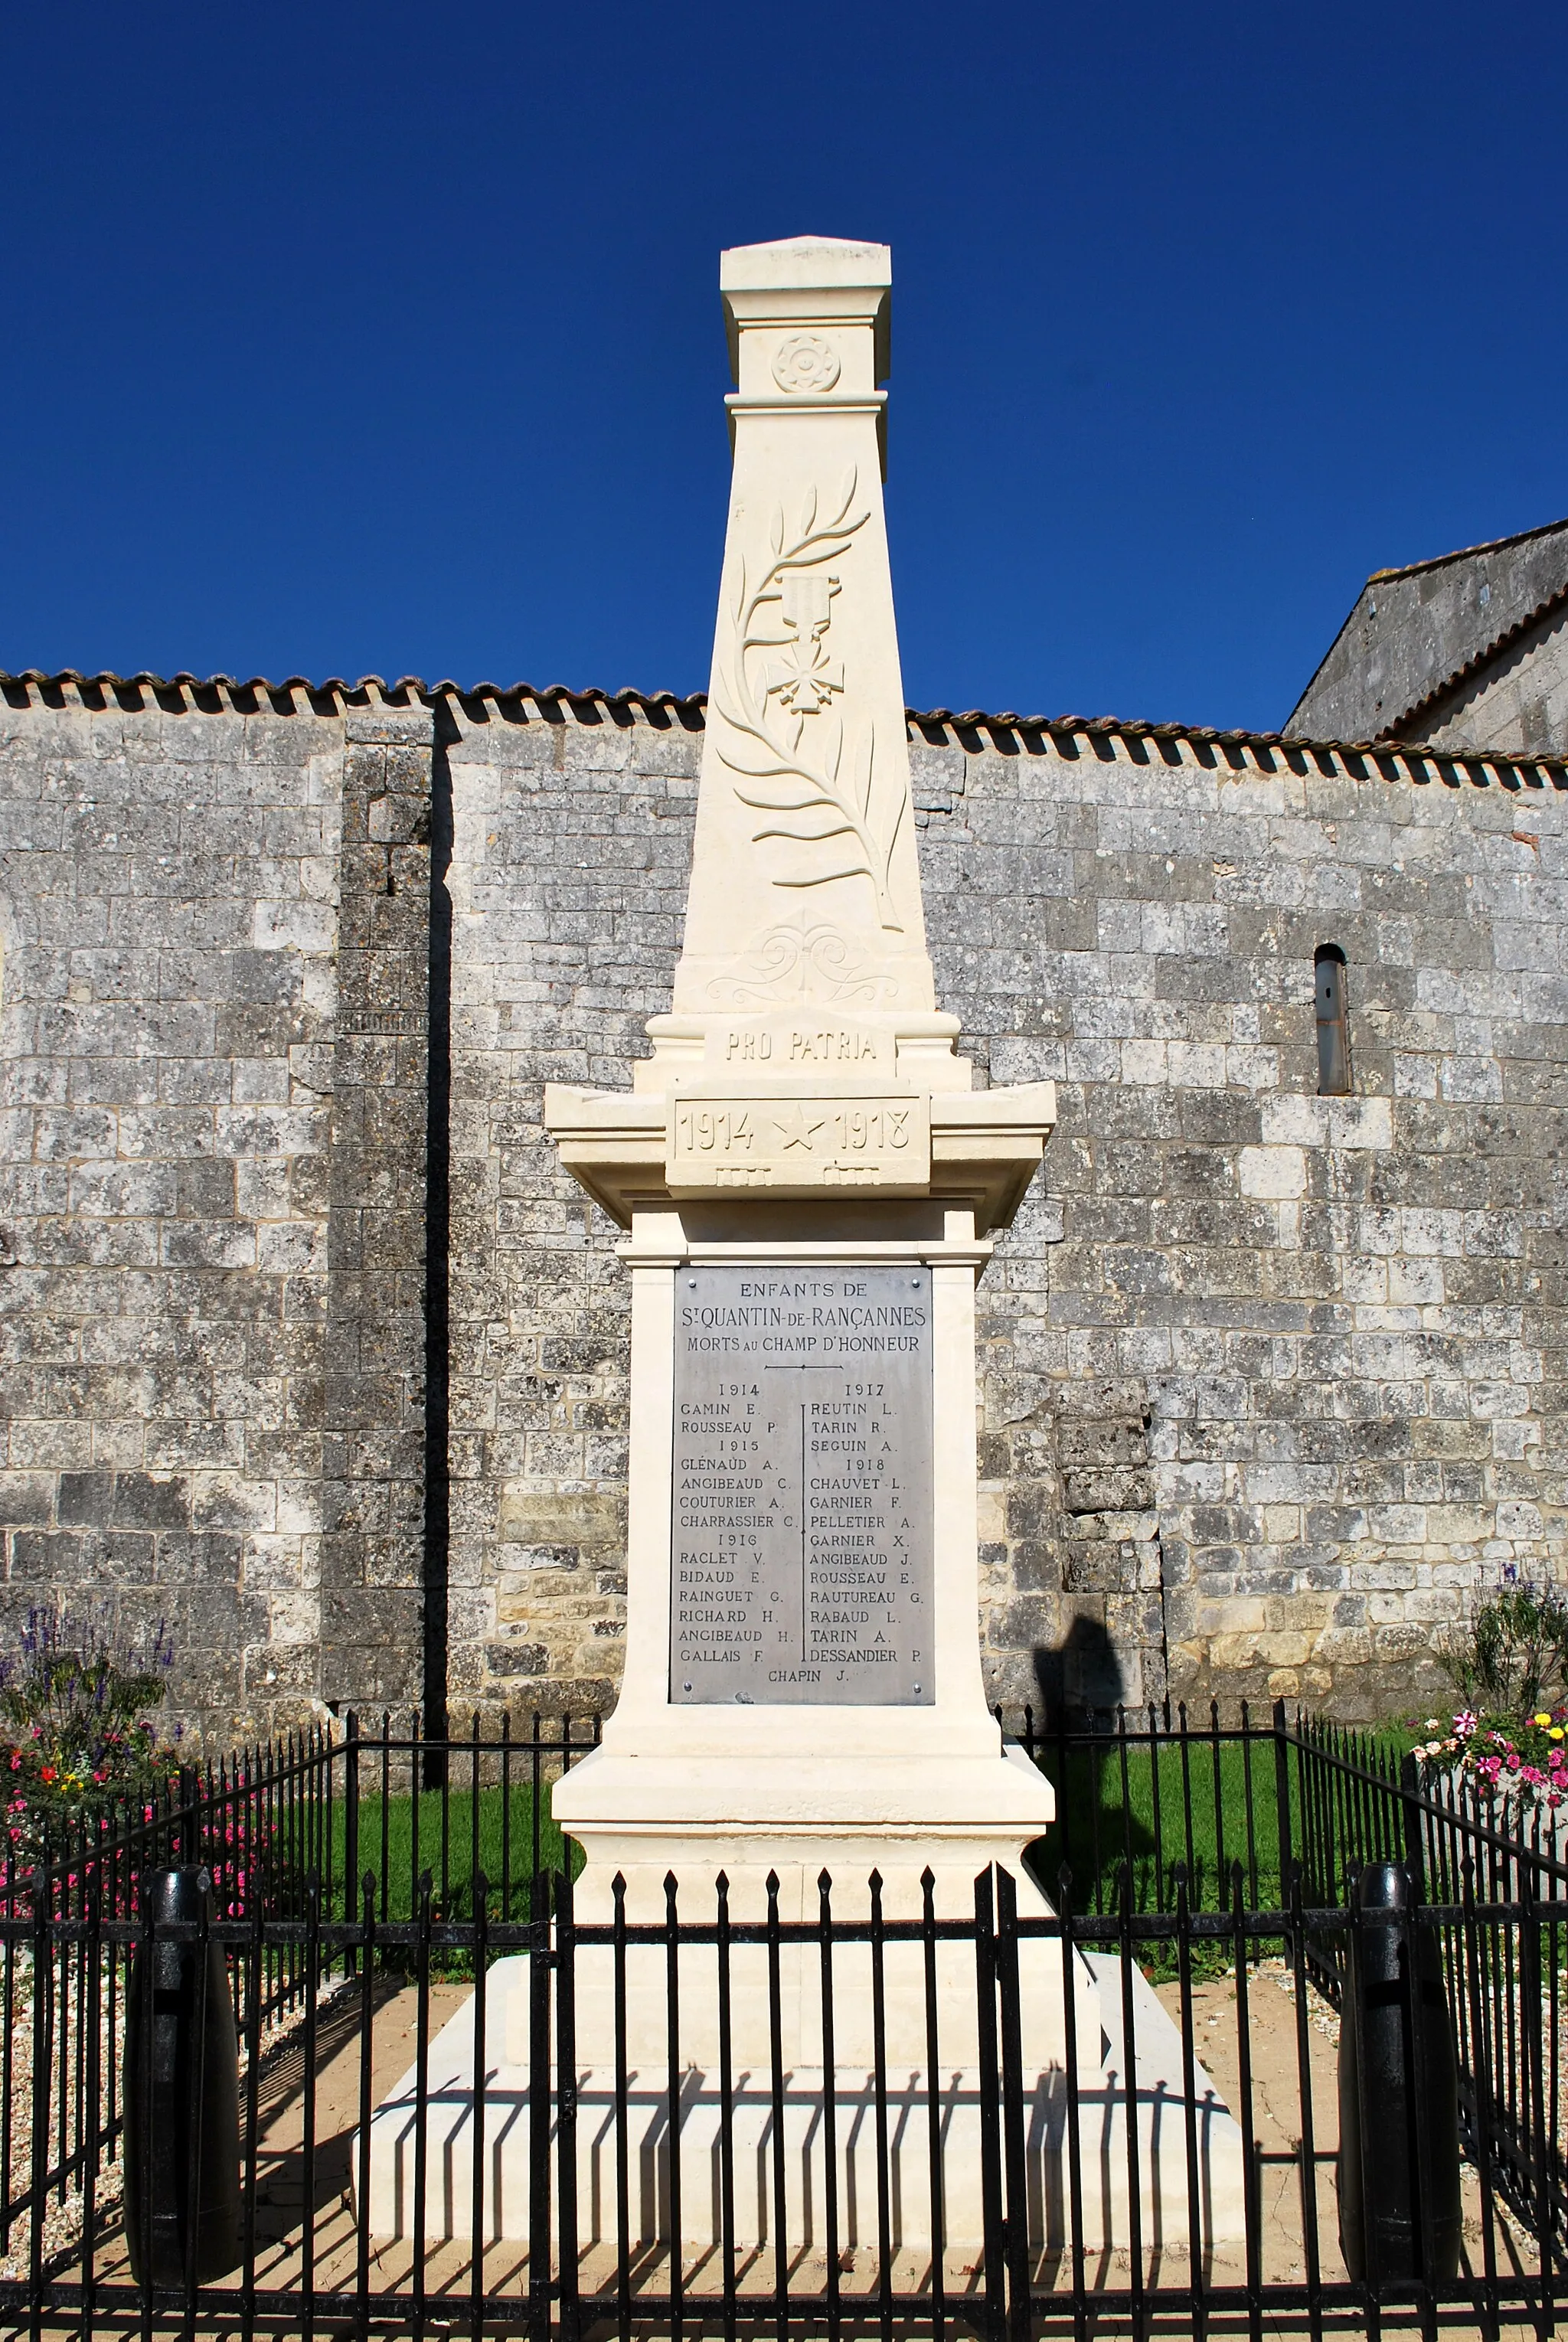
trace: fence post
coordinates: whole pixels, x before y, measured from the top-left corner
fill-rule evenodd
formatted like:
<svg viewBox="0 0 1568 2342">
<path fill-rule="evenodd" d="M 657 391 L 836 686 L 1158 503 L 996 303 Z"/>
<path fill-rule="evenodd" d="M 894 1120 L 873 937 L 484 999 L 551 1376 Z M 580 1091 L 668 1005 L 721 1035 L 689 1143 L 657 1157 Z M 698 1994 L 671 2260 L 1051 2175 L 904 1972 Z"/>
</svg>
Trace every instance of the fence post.
<svg viewBox="0 0 1568 2342">
<path fill-rule="evenodd" d="M 1275 1698 L 1273 1712 L 1275 1765 L 1277 1833 L 1282 1904 L 1287 1893 L 1293 1852 L 1291 1811 L 1286 1706 L 1284 1698 Z"/>
<path fill-rule="evenodd" d="M 1550 2160 L 1556 2144 L 1549 2133 L 1546 2078 L 1546 2047 L 1542 2035 L 1542 1941 L 1536 1898 L 1537 1875 L 1533 1864 L 1520 1864 L 1520 2003 L 1524 2039 L 1524 2083 L 1531 2170 L 1530 2202 L 1539 2248 L 1540 2333 L 1553 2331 L 1553 2306 L 1554 2250 L 1553 2196 Z"/>
<path fill-rule="evenodd" d="M 531 2342 L 548 2342 L 552 2284 L 552 2247 L 550 2208 L 550 2147 L 552 2128 L 551 2047 L 551 1939 L 549 1883 L 546 1875 L 537 1870 L 531 1880 L 530 1974 L 528 2292 L 528 2324 Z"/>
<path fill-rule="evenodd" d="M 1418 1894 L 1423 1891 L 1424 1879 L 1424 1852 L 1422 1827 L 1419 1768 L 1413 1753 L 1406 1752 L 1400 1761 L 1400 1797 L 1404 1859 Z"/>
<path fill-rule="evenodd" d="M 180 1810 L 177 1866 L 191 1867 L 200 1862 L 198 1807 L 200 1795 L 200 1777 L 196 1767 L 182 1764 L 178 1768 L 178 1796 Z"/>
<path fill-rule="evenodd" d="M 1024 2128 L 1024 2086 L 1015 1879 L 999 1866 L 995 1874 L 997 1899 L 996 1954 L 1000 2000 L 1003 2098 L 1003 2167 L 1006 2194 L 1005 2253 L 1007 2266 L 1009 2342 L 1028 2342 L 1032 2332 L 1029 2215 Z"/>
<path fill-rule="evenodd" d="M 1003 2196 L 1000 2122 L 1001 2080 L 997 2032 L 995 1944 L 994 1928 L 993 1873 L 989 1867 L 976 1877 L 974 1932 L 983 2227 L 983 2257 L 986 2327 L 994 2342 L 1004 2342 L 1007 2336 L 1005 2236 Z"/>
<path fill-rule="evenodd" d="M 54 2067 L 52 2054 L 55 1974 L 55 1947 L 50 1936 L 51 1885 L 46 1869 L 41 1878 L 35 1872 L 32 1887 L 33 2030 L 31 2186 L 29 2196 L 29 2299 L 33 2313 L 32 2333 L 38 2335 L 44 2302 L 45 2267 L 44 2227 L 46 2207 Z M 127 2205 L 127 2233 L 132 2228 L 133 2208 Z M 9 2127 L 11 2109 L 1 2110 Z"/>
<path fill-rule="evenodd" d="M 241 2155 L 237 2037 L 224 1950 L 208 1934 L 213 1916 L 211 1875 L 203 1867 L 150 1870 L 142 1879 L 142 1932 L 127 2003 L 125 2089 L 126 2237 L 133 2277 L 142 2287 L 185 2290 L 189 2308 L 195 2287 L 225 2277 L 242 2259 Z M 175 1937 L 155 1934 L 158 1927 L 189 1931 Z"/>
<path fill-rule="evenodd" d="M 579 2256 L 576 2129 L 578 2084 L 574 2005 L 576 1945 L 573 1883 L 569 1861 L 554 1879 L 556 1915 L 555 1987 L 557 2247 L 559 2261 L 560 2342 L 576 2342 L 579 2329 Z M 672 2239 L 672 2252 L 680 2250 L 679 2239 Z"/>
<path fill-rule="evenodd" d="M 344 1912 L 345 1920 L 352 1922 L 355 1917 L 358 1891 L 359 1817 L 359 1723 L 356 1711 L 350 1709 L 346 1717 L 345 1748 L 344 1887 Z M 349 1948 L 345 1971 L 351 1976 L 357 1971 L 357 1951 Z"/>
<path fill-rule="evenodd" d="M 1354 1895 L 1349 1970 L 1343 1998 L 1338 2077 L 1340 2114 L 1340 2244 L 1349 2276 L 1373 2289 L 1414 2279 L 1427 2286 L 1452 2281 L 1458 2268 L 1463 2237 L 1457 2078 L 1453 2031 L 1434 1934 L 1416 1916 L 1418 1894 L 1403 1865 L 1379 1861 L 1362 1871 Z"/>
<path fill-rule="evenodd" d="M 486 2138 L 487 2116 L 485 2092 L 488 2061 L 488 1886 L 484 1873 L 475 1863 L 471 1878 L 474 1906 L 474 1957 L 475 1988 L 473 1999 L 474 2089 L 471 2117 L 473 2144 L 470 2172 L 471 2263 L 470 2274 L 471 2332 L 482 2337 L 484 2323 L 486 2184 L 489 2158 Z M 456 2207 L 454 2202 L 454 2230 Z"/>
</svg>

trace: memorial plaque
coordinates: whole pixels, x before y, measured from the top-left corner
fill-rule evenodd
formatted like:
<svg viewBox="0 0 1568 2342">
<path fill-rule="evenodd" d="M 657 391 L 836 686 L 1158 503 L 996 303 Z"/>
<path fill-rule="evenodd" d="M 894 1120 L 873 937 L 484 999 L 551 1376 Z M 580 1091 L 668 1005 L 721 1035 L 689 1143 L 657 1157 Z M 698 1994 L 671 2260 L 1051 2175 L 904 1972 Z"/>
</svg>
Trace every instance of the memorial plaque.
<svg viewBox="0 0 1568 2342">
<path fill-rule="evenodd" d="M 670 1690 L 673 1704 L 934 1704 L 931 1272 L 925 1268 L 724 1266 L 680 1269 L 676 1274 Z"/>
</svg>

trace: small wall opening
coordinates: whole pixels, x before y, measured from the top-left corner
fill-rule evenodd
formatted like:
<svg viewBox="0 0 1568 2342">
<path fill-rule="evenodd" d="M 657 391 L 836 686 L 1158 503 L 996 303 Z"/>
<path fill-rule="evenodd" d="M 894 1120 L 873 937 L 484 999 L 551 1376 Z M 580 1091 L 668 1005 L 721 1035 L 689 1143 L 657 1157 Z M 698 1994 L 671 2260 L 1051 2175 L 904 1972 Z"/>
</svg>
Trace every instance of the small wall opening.
<svg viewBox="0 0 1568 2342">
<path fill-rule="evenodd" d="M 1314 956 L 1316 1028 L 1320 1096 L 1350 1095 L 1353 1087 L 1348 1026 L 1348 1008 L 1344 953 L 1336 945 L 1329 944 L 1319 946 Z"/>
</svg>

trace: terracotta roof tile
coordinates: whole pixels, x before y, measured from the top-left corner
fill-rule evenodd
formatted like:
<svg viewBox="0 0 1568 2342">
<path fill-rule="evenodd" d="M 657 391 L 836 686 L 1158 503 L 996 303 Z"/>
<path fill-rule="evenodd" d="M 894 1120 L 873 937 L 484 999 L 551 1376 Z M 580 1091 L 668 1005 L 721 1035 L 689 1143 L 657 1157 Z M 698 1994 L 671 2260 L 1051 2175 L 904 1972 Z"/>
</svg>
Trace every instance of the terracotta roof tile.
<svg viewBox="0 0 1568 2342">
<path fill-rule="evenodd" d="M 186 670 L 165 678 L 145 669 L 132 675 L 28 669 L 13 675 L 0 670 L 0 696 L 15 704 L 75 694 L 91 706 L 149 696 L 172 711 L 211 704 L 242 712 L 291 712 L 302 696 L 315 712 L 379 704 L 396 707 L 454 701 L 471 707 L 486 701 L 508 706 L 534 706 L 546 720 L 636 722 L 640 717 L 667 730 L 672 722 L 694 733 L 704 728 L 706 695 L 483 682 L 464 686 L 447 679 L 430 684 L 415 676 L 342 678 L 197 676 Z M 1147 720 L 942 708 L 907 711 L 911 728 L 922 735 L 977 733 L 1067 748 L 1077 736 L 1108 744 L 1121 741 L 1135 753 L 1150 743 L 1179 763 L 1181 748 L 1189 746 L 1203 764 L 1221 754 L 1237 768 L 1303 770 L 1308 758 L 1327 774 L 1338 766 L 1355 774 L 1469 781 L 1483 787 L 1500 778 L 1568 788 L 1568 758 L 1440 750 L 1383 738 L 1349 742 L 1297 738 L 1283 734 Z"/>
</svg>

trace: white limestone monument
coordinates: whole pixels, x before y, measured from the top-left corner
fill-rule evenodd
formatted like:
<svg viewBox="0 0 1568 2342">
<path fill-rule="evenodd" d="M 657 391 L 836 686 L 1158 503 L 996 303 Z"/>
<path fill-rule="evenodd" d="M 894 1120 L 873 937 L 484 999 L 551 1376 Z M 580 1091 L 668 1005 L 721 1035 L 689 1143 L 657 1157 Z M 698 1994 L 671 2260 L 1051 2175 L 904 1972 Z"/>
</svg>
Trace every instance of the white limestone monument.
<svg viewBox="0 0 1568 2342">
<path fill-rule="evenodd" d="M 734 457 L 686 924 L 670 1014 L 654 1018 L 629 1093 L 551 1086 L 544 1116 L 567 1166 L 624 1226 L 633 1296 L 627 1644 L 624 1686 L 600 1750 L 558 1787 L 554 1812 L 588 1854 L 579 1908 L 606 1915 L 610 1878 L 624 1873 L 634 1910 L 663 1915 L 665 1872 L 696 1882 L 724 1868 L 740 1898 L 771 1867 L 783 1880 L 784 1917 L 814 1917 L 824 1867 L 850 1897 L 877 1867 L 902 1904 L 929 1863 L 943 1903 L 972 1913 L 975 1872 L 994 1859 L 1013 1867 L 1053 1817 L 1050 1786 L 1020 1754 L 1007 1755 L 984 1701 L 977 1634 L 974 1287 L 994 1229 L 1012 1217 L 1054 1124 L 1053 1086 L 975 1092 L 954 1017 L 938 1012 L 924 935 L 882 488 L 891 268 L 885 246 L 807 237 L 725 253 L 720 273 L 738 388 L 728 400 Z"/>
<path fill-rule="evenodd" d="M 586 1855 L 575 1897 L 579 1923 L 610 1922 L 619 1877 L 632 1924 L 663 1923 L 673 1874 L 683 1919 L 712 1922 L 721 1871 L 734 1921 L 764 1918 L 771 1873 L 784 1922 L 815 1921 L 824 1871 L 836 1919 L 864 1919 L 875 1871 L 886 1918 L 919 1918 L 928 1869 L 938 1918 L 973 1918 L 977 1875 L 1001 1865 L 1025 1916 L 1048 1910 L 1022 1858 L 1054 1817 L 1053 1790 L 987 1713 L 978 1649 L 974 1286 L 1038 1166 L 1055 1119 L 1051 1084 L 976 1091 L 954 1017 L 938 1009 L 924 933 L 882 491 L 891 265 L 885 246 L 806 236 L 724 253 L 720 276 L 738 389 L 727 399 L 734 459 L 684 936 L 671 1004 L 624 1088 L 547 1087 L 544 1117 L 568 1168 L 621 1226 L 633 1297 L 625 1677 L 600 1746 L 555 1787 L 554 1815 Z M 1042 2237 L 1061 2227 L 1066 1991 L 1076 2013 L 1090 2237 L 1124 2235 L 1127 2082 L 1119 1979 L 1102 1995 L 1092 1964 L 1044 1939 L 1024 1944 L 1021 2026 Z M 887 1947 L 884 2020 L 901 2250 L 928 2246 L 926 2013 L 920 1946 Z M 485 2201 L 494 2235 L 526 2233 L 527 1960 L 500 1961 L 489 1979 Z M 947 2242 L 980 2238 L 975 1952 L 955 1941 L 940 1947 Z M 815 1947 L 785 1951 L 782 2017 L 793 2237 L 807 2244 L 821 2216 L 822 1969 Z M 663 1952 L 629 1962 L 626 2018 L 640 2237 L 660 2241 L 670 2037 Z M 875 2221 L 874 2125 L 850 2117 L 874 2088 L 870 1957 L 864 1942 L 834 1952 L 834 2067 L 845 2218 Z M 1149 2207 L 1186 2229 L 1180 2044 L 1139 1977 L 1137 2104 Z M 614 2204 L 611 1956 L 578 1957 L 582 2201 Z M 435 2231 L 464 2234 L 471 2207 L 473 2017 L 457 2017 L 431 2051 Z M 734 2168 L 762 2174 L 774 2113 L 765 1948 L 734 1950 Z M 682 2157 L 699 2167 L 716 2147 L 714 1955 L 697 1946 L 681 1954 Z M 405 2084 L 375 2117 L 372 2225 L 407 2233 L 412 2116 Z M 1209 2232 L 1240 2217 L 1234 2127 L 1203 2077 L 1197 2112 Z M 755 2247 L 768 2237 L 768 2187 L 761 2178 L 735 2207 L 736 2243 Z M 700 2245 L 717 2195 L 705 2182 L 687 2186 L 687 2246 Z"/>
</svg>

